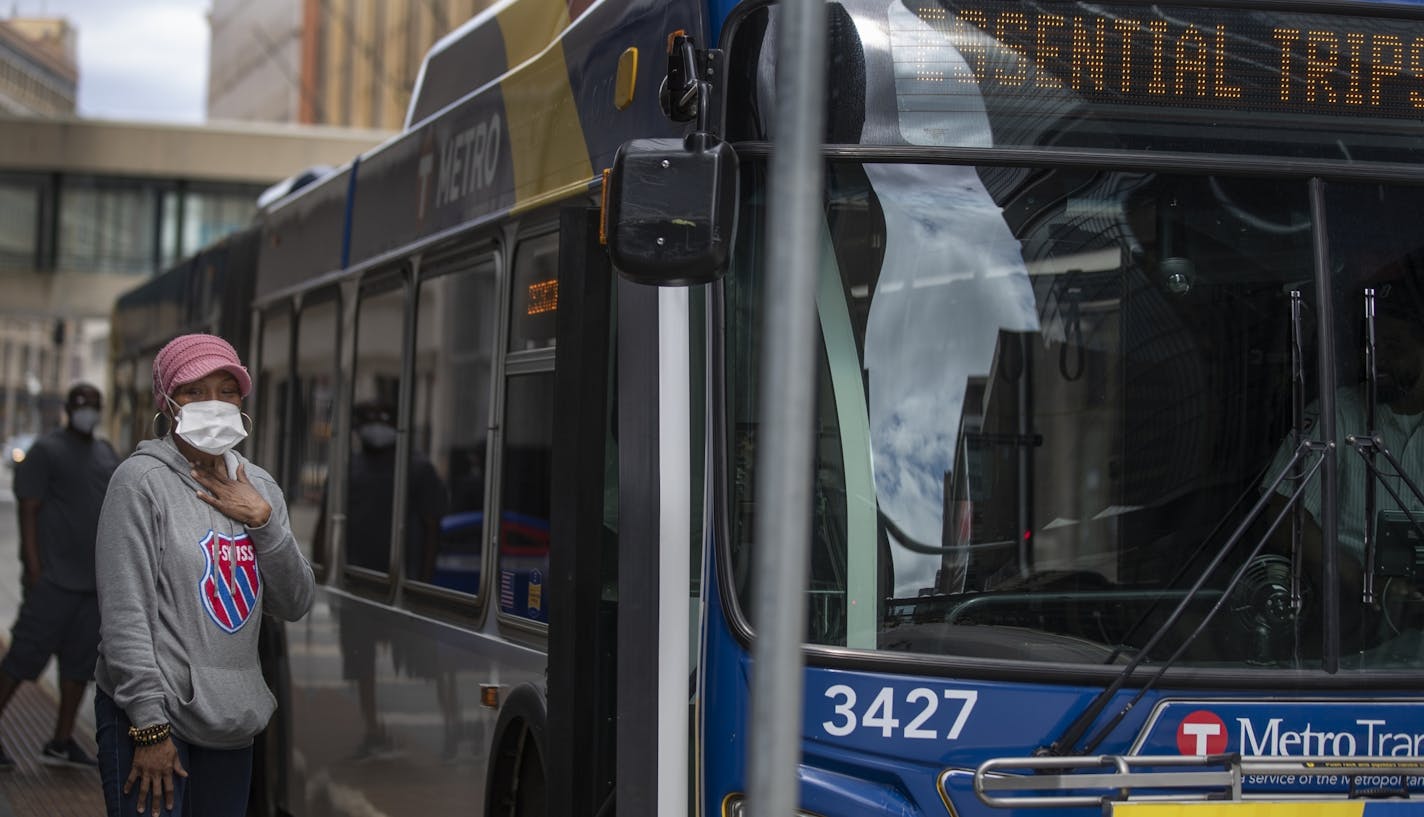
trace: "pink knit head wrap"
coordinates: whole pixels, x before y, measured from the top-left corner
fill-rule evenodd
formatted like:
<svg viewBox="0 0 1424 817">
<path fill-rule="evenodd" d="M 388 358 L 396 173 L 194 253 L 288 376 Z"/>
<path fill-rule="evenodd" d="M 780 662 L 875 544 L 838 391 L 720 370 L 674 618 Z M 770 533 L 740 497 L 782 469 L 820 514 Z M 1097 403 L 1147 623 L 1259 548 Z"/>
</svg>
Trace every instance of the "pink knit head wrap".
<svg viewBox="0 0 1424 817">
<path fill-rule="evenodd" d="M 236 378 L 241 396 L 245 398 L 251 390 L 251 378 L 234 349 L 226 340 L 212 334 L 189 334 L 176 337 L 165 345 L 154 358 L 152 369 L 154 395 L 160 404 L 179 386 L 199 380 L 217 371 L 227 371 Z"/>
</svg>

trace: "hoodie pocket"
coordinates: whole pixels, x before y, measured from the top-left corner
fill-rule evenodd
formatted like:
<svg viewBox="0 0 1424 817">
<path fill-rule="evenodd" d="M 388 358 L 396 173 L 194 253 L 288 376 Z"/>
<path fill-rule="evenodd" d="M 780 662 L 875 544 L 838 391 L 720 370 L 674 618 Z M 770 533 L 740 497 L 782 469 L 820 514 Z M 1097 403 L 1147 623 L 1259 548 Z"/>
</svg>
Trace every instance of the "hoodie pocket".
<svg viewBox="0 0 1424 817">
<path fill-rule="evenodd" d="M 216 747 L 244 745 L 266 726 L 276 707 L 276 700 L 268 688 L 259 667 L 235 669 L 192 666 L 187 671 L 189 683 L 185 686 L 179 678 L 178 688 L 171 695 L 169 710 L 179 734 L 197 744 Z"/>
</svg>

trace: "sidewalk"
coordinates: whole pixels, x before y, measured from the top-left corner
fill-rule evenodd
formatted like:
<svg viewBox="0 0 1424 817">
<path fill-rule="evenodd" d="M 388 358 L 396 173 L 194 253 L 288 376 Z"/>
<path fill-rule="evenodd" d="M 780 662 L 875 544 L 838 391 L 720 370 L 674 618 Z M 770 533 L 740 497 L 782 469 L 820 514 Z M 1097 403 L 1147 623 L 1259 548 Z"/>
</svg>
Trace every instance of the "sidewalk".
<svg viewBox="0 0 1424 817">
<path fill-rule="evenodd" d="M 105 808 L 97 773 L 91 770 L 49 767 L 38 761 L 41 746 L 52 736 L 58 697 L 56 668 L 52 660 L 38 682 L 22 684 L 0 718 L 0 743 L 17 765 L 13 771 L 0 774 L 0 817 L 90 817 L 104 814 Z M 12 472 L 8 464 L 0 464 L 0 652 L 8 643 L 9 629 L 13 624 L 20 604 L 17 517 L 11 485 Z M 79 710 L 74 737 L 89 753 L 95 751 L 91 686 Z"/>
</svg>

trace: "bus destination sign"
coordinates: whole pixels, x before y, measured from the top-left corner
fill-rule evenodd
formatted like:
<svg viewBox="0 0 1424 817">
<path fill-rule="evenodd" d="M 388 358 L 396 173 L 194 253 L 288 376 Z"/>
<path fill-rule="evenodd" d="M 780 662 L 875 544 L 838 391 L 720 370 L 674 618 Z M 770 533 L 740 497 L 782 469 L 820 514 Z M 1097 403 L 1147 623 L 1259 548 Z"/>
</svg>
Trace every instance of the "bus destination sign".
<svg viewBox="0 0 1424 817">
<path fill-rule="evenodd" d="M 915 23 L 909 27 L 891 20 L 891 42 L 901 71 L 913 64 L 913 81 L 919 93 L 963 93 L 968 85 L 988 99 L 1069 92 L 1087 103 L 1424 120 L 1424 22 L 1374 17 L 1355 17 L 1230 8 L 1013 2 L 936 3 L 909 0 Z"/>
</svg>

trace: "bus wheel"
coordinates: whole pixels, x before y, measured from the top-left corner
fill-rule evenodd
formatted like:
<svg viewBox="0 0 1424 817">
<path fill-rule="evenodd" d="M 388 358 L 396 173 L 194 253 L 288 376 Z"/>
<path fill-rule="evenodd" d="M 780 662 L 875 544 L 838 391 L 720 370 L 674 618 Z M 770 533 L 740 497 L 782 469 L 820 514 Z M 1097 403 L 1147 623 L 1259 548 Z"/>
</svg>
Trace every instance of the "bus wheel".
<svg viewBox="0 0 1424 817">
<path fill-rule="evenodd" d="M 511 693 L 503 706 L 496 726 L 488 775 L 486 814 L 496 817 L 543 817 L 547 814 L 544 764 L 546 711 L 542 694 L 530 685 L 522 685 Z"/>
</svg>

